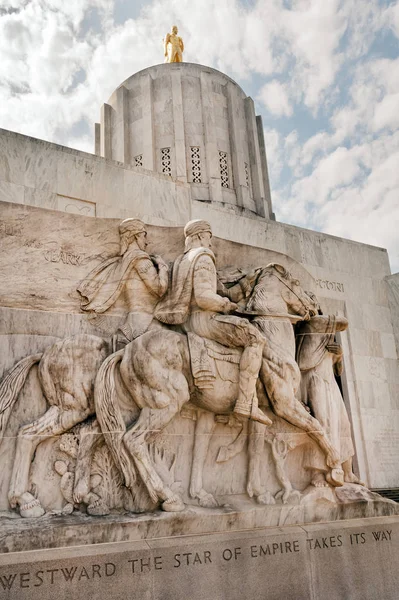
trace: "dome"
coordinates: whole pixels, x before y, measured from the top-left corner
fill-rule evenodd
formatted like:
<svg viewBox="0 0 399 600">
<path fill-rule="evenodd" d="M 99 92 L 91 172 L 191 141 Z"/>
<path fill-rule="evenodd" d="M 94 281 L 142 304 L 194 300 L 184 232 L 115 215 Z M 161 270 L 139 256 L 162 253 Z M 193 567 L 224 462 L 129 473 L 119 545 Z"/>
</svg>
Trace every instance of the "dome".
<svg viewBox="0 0 399 600">
<path fill-rule="evenodd" d="M 102 107 L 100 124 L 96 124 L 96 154 L 111 159 L 166 175 L 190 185 L 192 200 L 235 206 L 260 217 L 273 218 L 271 204 L 262 121 L 261 117 L 255 115 L 254 103 L 232 79 L 217 70 L 197 64 L 187 63 L 171 63 L 153 66 L 134 74 L 121 84 Z"/>
</svg>

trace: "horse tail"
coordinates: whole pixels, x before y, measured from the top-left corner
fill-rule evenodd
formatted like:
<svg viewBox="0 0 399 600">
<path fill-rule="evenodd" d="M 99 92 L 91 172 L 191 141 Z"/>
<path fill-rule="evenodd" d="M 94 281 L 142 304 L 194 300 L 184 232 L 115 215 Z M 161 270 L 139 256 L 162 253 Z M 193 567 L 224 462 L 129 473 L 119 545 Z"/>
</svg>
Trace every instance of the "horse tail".
<svg viewBox="0 0 399 600">
<path fill-rule="evenodd" d="M 42 353 L 28 356 L 20 361 L 6 373 L 0 385 L 0 442 L 3 437 L 13 407 L 24 384 L 31 368 L 40 361 L 43 355 Z"/>
<path fill-rule="evenodd" d="M 126 431 L 126 426 L 119 405 L 116 384 L 116 368 L 123 358 L 124 348 L 108 357 L 102 364 L 96 376 L 94 390 L 94 399 L 96 414 L 98 420 L 107 445 L 115 463 L 122 473 L 124 478 L 126 487 L 132 487 L 136 479 L 136 474 L 134 469 L 132 460 L 127 451 L 123 443 L 123 438 Z"/>
</svg>

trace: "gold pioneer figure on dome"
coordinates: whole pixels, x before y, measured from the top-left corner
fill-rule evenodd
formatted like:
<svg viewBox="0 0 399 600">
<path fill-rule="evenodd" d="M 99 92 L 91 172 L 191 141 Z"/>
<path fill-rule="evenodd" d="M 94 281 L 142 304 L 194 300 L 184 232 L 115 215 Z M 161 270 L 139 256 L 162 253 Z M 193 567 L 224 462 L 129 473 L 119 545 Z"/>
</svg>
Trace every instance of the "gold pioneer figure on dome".
<svg viewBox="0 0 399 600">
<path fill-rule="evenodd" d="M 165 62 L 170 63 L 179 62 L 183 62 L 183 58 L 182 55 L 184 50 L 184 46 L 182 38 L 178 34 L 178 28 L 176 25 L 172 25 L 171 33 L 167 33 L 164 40 L 164 48 Z"/>
</svg>

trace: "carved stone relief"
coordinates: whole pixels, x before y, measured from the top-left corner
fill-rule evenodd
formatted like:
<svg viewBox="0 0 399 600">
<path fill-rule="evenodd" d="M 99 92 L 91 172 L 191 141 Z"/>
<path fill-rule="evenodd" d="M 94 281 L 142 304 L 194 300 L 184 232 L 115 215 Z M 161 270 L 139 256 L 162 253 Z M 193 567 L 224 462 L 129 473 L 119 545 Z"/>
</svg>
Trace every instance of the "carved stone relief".
<svg viewBox="0 0 399 600">
<path fill-rule="evenodd" d="M 120 306 L 120 320 L 102 337 L 84 334 L 62 339 L 41 352 L 23 358 L 7 372 L 0 385 L 0 434 L 2 438 L 30 371 L 35 368 L 48 409 L 32 422 L 19 424 L 8 496 L 9 508 L 17 510 L 22 517 L 39 517 L 50 509 L 47 491 L 32 480 L 32 461 L 36 469 L 50 469 L 58 483 L 61 506 L 52 511 L 64 514 L 82 511 L 96 517 L 117 510 L 140 512 L 155 510 L 178 512 L 191 502 L 206 508 L 218 507 L 226 496 L 242 493 L 260 504 L 299 503 L 325 493 L 336 502 L 335 488 L 345 487 L 347 500 L 351 498 L 351 486 L 362 486 L 352 470 L 353 447 L 348 416 L 334 376 L 342 370 L 342 351 L 334 337 L 336 331 L 344 331 L 349 324 L 343 318 L 322 315 L 316 296 L 304 290 L 300 281 L 279 263 L 217 270 L 217 255 L 213 252 L 211 226 L 205 221 L 190 221 L 184 229 L 185 249 L 169 266 L 160 256 L 147 253 L 147 227 L 139 219 L 127 219 L 119 225 L 119 252 L 99 262 L 77 286 L 82 312 L 96 323 Z M 36 465 L 40 455 L 36 450 L 46 439 L 50 445 L 45 464 Z M 290 456 L 295 454 L 295 478 L 289 467 Z"/>
</svg>

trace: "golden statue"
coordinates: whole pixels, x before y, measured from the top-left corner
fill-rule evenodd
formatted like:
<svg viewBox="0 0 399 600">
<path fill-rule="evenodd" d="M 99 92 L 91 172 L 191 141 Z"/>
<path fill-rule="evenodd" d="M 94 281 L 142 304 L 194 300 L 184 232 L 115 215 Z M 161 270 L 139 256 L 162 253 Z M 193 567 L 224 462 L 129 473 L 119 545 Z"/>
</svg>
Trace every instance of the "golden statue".
<svg viewBox="0 0 399 600">
<path fill-rule="evenodd" d="M 182 54 L 184 50 L 184 46 L 182 38 L 178 34 L 178 28 L 175 24 L 172 28 L 171 33 L 167 33 L 164 42 L 164 48 L 165 62 L 170 63 L 183 62 Z"/>
</svg>

